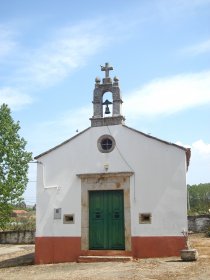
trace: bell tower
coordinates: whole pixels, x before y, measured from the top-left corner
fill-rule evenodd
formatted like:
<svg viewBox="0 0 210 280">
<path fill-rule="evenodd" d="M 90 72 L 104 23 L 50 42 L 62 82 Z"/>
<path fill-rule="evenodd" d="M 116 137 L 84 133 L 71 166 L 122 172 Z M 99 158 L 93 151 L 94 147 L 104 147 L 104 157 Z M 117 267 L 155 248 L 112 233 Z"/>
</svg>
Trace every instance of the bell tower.
<svg viewBox="0 0 210 280">
<path fill-rule="evenodd" d="M 109 71 L 114 69 L 113 68 L 113 67 L 108 64 L 110 63 L 105 63 L 105 66 L 101 66 L 101 71 L 105 71 L 105 79 L 104 77 L 101 84 L 101 82 L 100 78 L 96 77 L 95 82 L 95 88 L 93 94 L 93 116 L 94 117 L 90 118 L 92 127 L 114 125 L 123 124 L 125 119 L 122 115 L 121 112 L 121 106 L 123 102 L 121 98 L 119 84 L 119 79 L 116 77 L 113 78 L 114 82 L 112 80 L 109 76 Z M 112 96 L 112 101 L 106 100 L 103 103 L 103 97 L 106 92 L 111 92 Z M 104 116 L 111 114 L 109 105 L 110 106 L 112 106 L 112 115 L 110 116 Z M 105 111 L 103 110 L 103 106 L 106 106 Z"/>
</svg>

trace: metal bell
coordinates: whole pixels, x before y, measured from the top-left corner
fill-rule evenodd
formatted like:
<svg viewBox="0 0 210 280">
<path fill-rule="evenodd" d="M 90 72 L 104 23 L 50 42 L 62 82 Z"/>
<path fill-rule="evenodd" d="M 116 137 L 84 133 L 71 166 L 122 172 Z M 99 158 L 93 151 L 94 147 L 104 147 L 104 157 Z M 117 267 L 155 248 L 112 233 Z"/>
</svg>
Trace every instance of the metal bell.
<svg viewBox="0 0 210 280">
<path fill-rule="evenodd" d="M 105 114 L 110 114 L 110 110 L 109 109 L 108 104 L 106 105 Z"/>
<path fill-rule="evenodd" d="M 111 102 L 106 99 L 106 101 L 101 104 L 106 105 L 105 114 L 110 114 L 111 113 L 109 109 L 109 106 L 108 105 L 113 103 Z"/>
</svg>

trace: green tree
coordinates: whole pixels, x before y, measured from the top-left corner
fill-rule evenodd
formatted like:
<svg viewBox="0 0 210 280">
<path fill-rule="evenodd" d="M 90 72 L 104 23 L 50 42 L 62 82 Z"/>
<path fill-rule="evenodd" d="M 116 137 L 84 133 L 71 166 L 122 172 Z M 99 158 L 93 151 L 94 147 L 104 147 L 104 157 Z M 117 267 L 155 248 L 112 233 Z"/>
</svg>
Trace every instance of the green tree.
<svg viewBox="0 0 210 280">
<path fill-rule="evenodd" d="M 210 205 L 210 183 L 201 183 L 203 184 L 193 185 L 188 185 L 189 204 L 189 211 L 191 214 L 195 213 L 200 214 L 209 213 Z"/>
<path fill-rule="evenodd" d="M 32 158 L 32 154 L 26 151 L 25 152 L 26 141 L 19 136 L 18 132 L 20 129 L 19 121 L 16 124 L 11 116 L 11 112 L 9 108 L 5 103 L 0 108 L 0 228 L 4 228 L 7 222 L 9 221 L 12 209 L 12 205 L 16 204 L 22 200 L 22 195 L 26 187 L 28 180 L 27 176 L 28 168 L 28 163 Z"/>
</svg>

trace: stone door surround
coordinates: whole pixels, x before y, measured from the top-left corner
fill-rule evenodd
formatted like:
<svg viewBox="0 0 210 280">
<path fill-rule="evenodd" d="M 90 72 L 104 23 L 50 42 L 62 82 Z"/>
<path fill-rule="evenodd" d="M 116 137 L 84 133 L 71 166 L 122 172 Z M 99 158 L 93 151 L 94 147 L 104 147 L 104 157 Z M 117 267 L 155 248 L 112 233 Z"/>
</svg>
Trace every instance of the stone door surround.
<svg viewBox="0 0 210 280">
<path fill-rule="evenodd" d="M 81 178 L 81 208 L 82 206 L 81 213 L 81 250 L 89 250 L 89 195 L 89 191 L 110 190 L 123 190 L 124 196 L 124 209 L 125 231 L 125 251 L 131 251 L 131 222 L 130 199 L 130 176 L 134 173 L 130 172 L 118 172 L 114 173 L 89 174 L 80 174 L 76 175 Z"/>
</svg>

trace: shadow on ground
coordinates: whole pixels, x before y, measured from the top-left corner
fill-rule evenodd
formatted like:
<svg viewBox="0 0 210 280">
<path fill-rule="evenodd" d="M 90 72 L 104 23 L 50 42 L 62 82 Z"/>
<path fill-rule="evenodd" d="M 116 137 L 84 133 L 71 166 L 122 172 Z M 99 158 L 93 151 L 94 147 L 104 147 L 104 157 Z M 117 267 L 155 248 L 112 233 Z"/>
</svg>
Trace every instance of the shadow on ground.
<svg viewBox="0 0 210 280">
<path fill-rule="evenodd" d="M 12 258 L 1 261 L 0 262 L 0 268 L 13 267 L 18 266 L 22 266 L 34 264 L 34 253 L 28 253 L 30 254 L 25 254 L 25 255 Z"/>
</svg>

